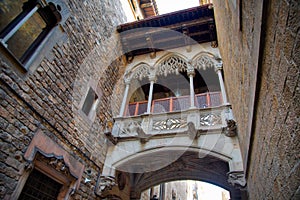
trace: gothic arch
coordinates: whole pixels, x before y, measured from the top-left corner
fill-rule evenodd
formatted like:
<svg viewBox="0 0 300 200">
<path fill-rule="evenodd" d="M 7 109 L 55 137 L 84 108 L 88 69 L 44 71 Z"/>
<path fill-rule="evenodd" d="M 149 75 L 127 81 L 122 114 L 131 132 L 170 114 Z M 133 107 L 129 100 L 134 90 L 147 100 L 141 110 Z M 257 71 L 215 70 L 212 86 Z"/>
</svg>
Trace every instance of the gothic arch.
<svg viewBox="0 0 300 200">
<path fill-rule="evenodd" d="M 129 70 L 125 72 L 124 79 L 128 81 L 132 81 L 130 80 L 135 79 L 142 80 L 144 78 L 148 78 L 150 74 L 150 65 L 144 62 L 142 62 L 137 64 Z"/>
<path fill-rule="evenodd" d="M 151 157 L 159 157 L 163 158 L 167 155 L 171 156 L 175 153 L 180 153 L 180 156 L 175 159 L 167 165 L 163 166 L 159 169 L 151 171 L 152 170 L 147 171 L 143 173 L 130 173 L 131 178 L 131 193 L 139 196 L 141 192 L 151 187 L 159 184 L 165 182 L 180 180 L 191 180 L 204 181 L 218 186 L 230 191 L 232 194 L 238 192 L 233 186 L 228 183 L 227 178 L 228 180 L 227 174 L 230 169 L 229 162 L 227 162 L 231 159 L 226 156 L 218 154 L 213 152 L 202 155 L 204 156 L 199 156 L 199 148 L 193 147 L 189 148 L 176 146 L 178 147 L 171 147 L 157 152 L 150 150 L 151 151 L 150 155 L 146 155 L 147 152 L 141 152 L 141 155 L 133 160 L 130 159 L 124 162 L 115 164 L 120 164 L 124 167 L 132 167 L 134 163 L 138 162 L 142 159 L 147 159 Z M 150 165 L 152 161 L 150 160 L 146 163 Z M 124 171 L 124 168 L 121 168 L 121 171 Z"/>
<path fill-rule="evenodd" d="M 162 75 L 166 76 L 173 73 L 177 74 L 182 71 L 187 71 L 188 65 L 188 59 L 184 56 L 180 54 L 176 53 L 170 53 L 168 54 L 163 56 L 156 62 L 155 66 L 156 72 L 156 76 Z"/>
<path fill-rule="evenodd" d="M 218 63 L 214 55 L 210 53 L 206 52 L 203 52 L 199 53 L 192 58 L 192 64 L 195 69 L 201 69 L 206 70 L 208 68 L 215 68 L 215 67 Z"/>
</svg>

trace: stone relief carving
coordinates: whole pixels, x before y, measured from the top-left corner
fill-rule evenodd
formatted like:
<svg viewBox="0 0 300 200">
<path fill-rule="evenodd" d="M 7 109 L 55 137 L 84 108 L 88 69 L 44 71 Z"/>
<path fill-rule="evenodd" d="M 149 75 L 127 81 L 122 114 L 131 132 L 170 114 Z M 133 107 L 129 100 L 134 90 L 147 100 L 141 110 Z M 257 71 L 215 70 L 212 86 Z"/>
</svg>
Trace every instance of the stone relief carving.
<svg viewBox="0 0 300 200">
<path fill-rule="evenodd" d="M 115 178 L 112 176 L 108 176 L 100 175 L 97 182 L 95 190 L 95 194 L 99 196 L 101 196 L 105 195 L 105 193 L 113 188 L 113 186 L 117 185 L 116 182 Z"/>
<path fill-rule="evenodd" d="M 58 157 L 58 158 L 54 156 L 52 157 L 48 157 L 41 155 L 43 154 L 38 153 L 37 155 L 36 153 L 36 157 L 35 159 L 36 161 L 40 161 L 47 164 L 49 166 L 50 166 L 57 171 L 67 176 L 67 177 L 71 177 L 72 176 L 70 172 L 69 168 L 65 163 L 62 157 Z"/>
<path fill-rule="evenodd" d="M 198 69 L 201 69 L 206 70 L 208 68 L 214 68 L 215 66 L 214 61 L 213 63 L 212 59 L 207 56 L 201 56 L 197 58 L 194 62 L 194 67 Z"/>
<path fill-rule="evenodd" d="M 133 133 L 137 133 L 138 130 L 141 126 L 141 121 L 131 121 L 133 122 L 126 123 L 122 132 L 122 134 L 129 134 L 131 135 Z"/>
<path fill-rule="evenodd" d="M 200 115 L 200 125 L 203 126 L 211 126 L 215 125 L 222 124 L 222 121 L 221 116 L 219 113 L 218 115 L 213 113 L 209 113 L 209 114 Z"/>
<path fill-rule="evenodd" d="M 244 173 L 241 171 L 235 171 L 227 173 L 228 177 L 228 180 L 229 184 L 230 184 L 235 187 L 239 189 L 244 188 L 246 185 L 246 181 Z"/>
<path fill-rule="evenodd" d="M 188 65 L 186 61 L 185 61 L 181 58 L 177 56 L 173 56 L 166 59 L 162 62 L 159 64 L 158 68 L 157 75 L 162 75 L 167 76 L 167 75 L 172 73 L 179 74 L 179 72 L 184 71 L 186 71 Z"/>
<path fill-rule="evenodd" d="M 153 130 L 159 130 L 157 131 L 164 130 L 172 130 L 181 128 L 185 128 L 187 125 L 187 121 L 183 119 L 179 118 L 170 118 L 166 120 L 154 121 L 153 124 Z"/>
</svg>

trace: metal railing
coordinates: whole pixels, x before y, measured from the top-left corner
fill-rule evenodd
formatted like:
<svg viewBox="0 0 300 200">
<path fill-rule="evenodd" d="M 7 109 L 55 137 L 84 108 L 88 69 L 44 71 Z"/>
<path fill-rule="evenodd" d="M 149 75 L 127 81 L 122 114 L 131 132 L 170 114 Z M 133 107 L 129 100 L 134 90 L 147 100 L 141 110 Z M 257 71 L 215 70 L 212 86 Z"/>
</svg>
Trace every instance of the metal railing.
<svg viewBox="0 0 300 200">
<path fill-rule="evenodd" d="M 168 98 L 158 99 L 152 101 L 151 110 L 152 113 L 164 113 L 178 111 L 186 110 L 190 108 L 190 96 L 182 96 L 178 97 L 172 97 Z M 209 92 L 205 93 L 197 94 L 195 96 L 195 107 L 200 108 L 205 108 L 214 107 L 222 105 L 222 101 L 221 92 Z M 137 102 L 129 103 L 126 109 L 125 117 L 126 116 L 135 116 L 143 114 L 147 112 L 147 101 L 141 101 Z"/>
</svg>

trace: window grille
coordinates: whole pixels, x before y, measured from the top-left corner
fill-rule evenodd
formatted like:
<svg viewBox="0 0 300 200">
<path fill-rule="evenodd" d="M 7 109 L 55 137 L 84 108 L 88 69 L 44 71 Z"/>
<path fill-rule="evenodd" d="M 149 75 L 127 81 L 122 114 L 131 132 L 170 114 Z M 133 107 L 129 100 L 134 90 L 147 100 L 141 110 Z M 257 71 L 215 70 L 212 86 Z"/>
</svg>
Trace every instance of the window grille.
<svg viewBox="0 0 300 200">
<path fill-rule="evenodd" d="M 61 184 L 50 178 L 37 170 L 34 169 L 30 174 L 20 195 L 18 199 L 21 200 L 42 200 L 40 199 L 47 200 L 56 200 L 62 186 Z"/>
</svg>

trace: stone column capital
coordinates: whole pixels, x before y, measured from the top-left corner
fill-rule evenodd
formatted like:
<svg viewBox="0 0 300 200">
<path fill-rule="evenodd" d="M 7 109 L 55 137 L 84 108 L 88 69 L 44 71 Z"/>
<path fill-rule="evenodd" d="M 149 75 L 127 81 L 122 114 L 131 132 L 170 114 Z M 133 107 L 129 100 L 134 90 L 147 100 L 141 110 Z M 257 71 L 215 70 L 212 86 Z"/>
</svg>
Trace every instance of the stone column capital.
<svg viewBox="0 0 300 200">
<path fill-rule="evenodd" d="M 215 64 L 215 70 L 216 72 L 221 71 L 222 71 L 223 67 L 223 63 L 222 62 L 218 62 L 220 63 Z"/>
<path fill-rule="evenodd" d="M 151 82 L 155 82 L 154 83 L 157 81 L 157 77 L 154 75 L 150 75 L 149 77 L 149 81 Z"/>
</svg>

